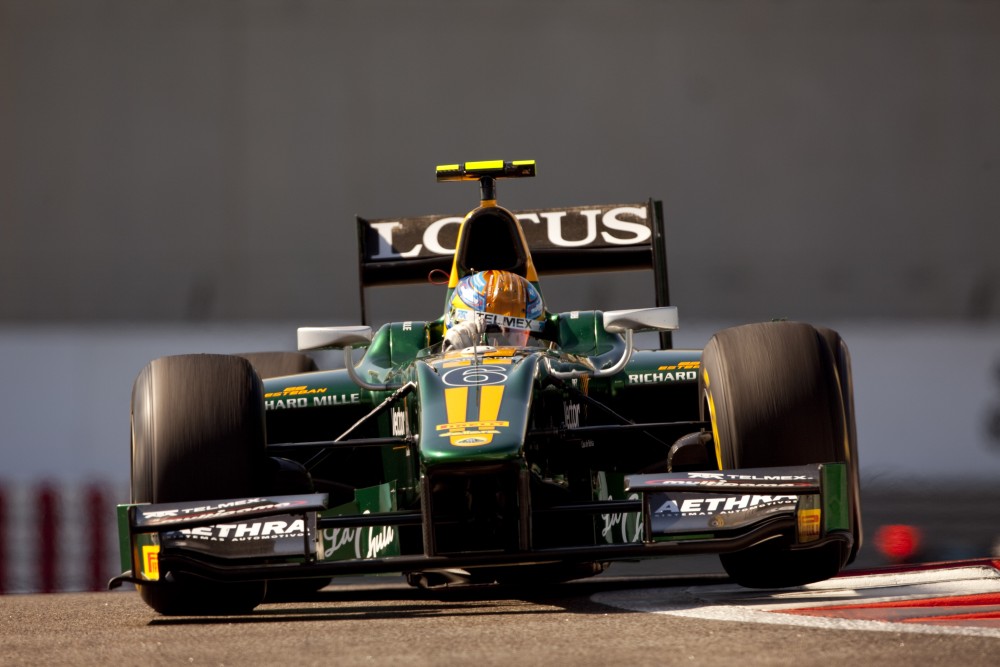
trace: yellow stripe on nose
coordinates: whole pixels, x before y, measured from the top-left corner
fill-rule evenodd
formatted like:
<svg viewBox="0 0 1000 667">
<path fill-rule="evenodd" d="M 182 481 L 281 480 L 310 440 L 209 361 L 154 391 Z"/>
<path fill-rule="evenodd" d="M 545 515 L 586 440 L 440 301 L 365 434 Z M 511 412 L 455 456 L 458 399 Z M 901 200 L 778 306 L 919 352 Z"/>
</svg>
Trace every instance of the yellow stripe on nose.
<svg viewBox="0 0 1000 667">
<path fill-rule="evenodd" d="M 445 388 L 445 396 L 447 416 L 449 423 L 461 423 L 467 421 L 466 413 L 467 409 L 468 387 Z"/>
<path fill-rule="evenodd" d="M 480 400 L 479 421 L 491 422 L 496 421 L 498 417 L 504 389 L 504 385 L 489 385 L 480 388 Z"/>
</svg>

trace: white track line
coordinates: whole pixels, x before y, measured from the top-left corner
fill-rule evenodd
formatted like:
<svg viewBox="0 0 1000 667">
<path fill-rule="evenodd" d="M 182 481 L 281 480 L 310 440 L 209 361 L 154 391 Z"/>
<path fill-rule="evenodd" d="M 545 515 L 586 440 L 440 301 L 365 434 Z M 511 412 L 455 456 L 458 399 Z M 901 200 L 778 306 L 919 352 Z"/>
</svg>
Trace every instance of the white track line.
<svg viewBox="0 0 1000 667">
<path fill-rule="evenodd" d="M 743 588 L 734 584 L 634 590 L 599 593 L 591 597 L 595 602 L 627 610 L 713 620 L 800 626 L 831 629 L 1000 637 L 1000 628 L 912 623 L 832 618 L 780 613 L 774 611 L 837 605 L 864 604 L 991 593 L 1000 593 L 1000 574 L 992 567 L 971 566 L 901 573 L 873 574 L 841 577 L 799 588 L 775 590 L 759 590 Z M 928 615 L 933 615 L 933 608 L 928 608 Z"/>
</svg>

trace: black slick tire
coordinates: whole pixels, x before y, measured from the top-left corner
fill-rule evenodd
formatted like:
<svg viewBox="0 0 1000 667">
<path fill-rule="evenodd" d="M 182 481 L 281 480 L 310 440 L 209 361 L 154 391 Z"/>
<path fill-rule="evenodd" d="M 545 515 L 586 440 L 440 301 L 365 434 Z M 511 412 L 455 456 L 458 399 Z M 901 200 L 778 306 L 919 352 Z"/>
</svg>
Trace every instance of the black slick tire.
<svg viewBox="0 0 1000 667">
<path fill-rule="evenodd" d="M 810 325 L 790 322 L 772 322 L 735 327 L 718 332 L 705 347 L 702 359 L 701 388 L 722 469 L 773 467 L 849 461 L 844 403 L 833 354 L 824 336 Z M 746 587 L 761 588 L 797 586 L 835 576 L 851 555 L 837 542 L 806 549 L 793 549 L 782 540 L 771 540 L 743 550 L 720 555 L 722 565 L 733 581 Z"/>
<path fill-rule="evenodd" d="M 184 355 L 155 359 L 139 373 L 132 391 L 132 433 L 131 490 L 133 503 L 165 503 L 250 497 L 256 493 L 264 459 L 265 432 L 262 382 L 247 359 L 221 355 Z M 220 583 L 179 575 L 172 582 L 138 586 L 141 597 L 152 609 L 166 615 L 246 613 L 262 602 L 266 586 L 264 582 Z"/>
<path fill-rule="evenodd" d="M 831 351 L 836 370 L 845 413 L 845 421 L 847 430 L 849 475 L 848 480 L 853 506 L 853 516 L 854 542 L 847 564 L 854 562 L 862 546 L 863 540 L 863 531 L 861 511 L 861 492 L 860 471 L 858 455 L 858 440 L 856 423 L 851 360 L 849 349 L 837 331 L 826 327 L 816 327 L 817 331 L 826 341 Z"/>
</svg>

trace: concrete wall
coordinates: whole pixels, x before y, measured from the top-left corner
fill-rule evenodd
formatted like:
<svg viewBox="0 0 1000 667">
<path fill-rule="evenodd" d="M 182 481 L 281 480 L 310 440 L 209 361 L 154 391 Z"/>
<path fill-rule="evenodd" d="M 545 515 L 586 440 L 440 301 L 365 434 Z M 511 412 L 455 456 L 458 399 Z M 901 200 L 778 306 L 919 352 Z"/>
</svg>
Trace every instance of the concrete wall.
<svg viewBox="0 0 1000 667">
<path fill-rule="evenodd" d="M 501 202 L 513 208 L 664 199 L 674 300 L 689 318 L 749 320 L 771 317 L 990 320 L 1000 319 L 1000 272 L 993 257 L 1000 244 L 1000 2 L 937 0 L 508 1 L 497 3 L 424 0 L 218 2 L 101 0 L 0 0 L 0 319 L 12 322 L 350 320 L 357 314 L 353 217 L 463 212 L 476 200 L 473 187 L 432 182 L 435 163 L 499 157 L 538 159 L 540 175 L 532 182 L 502 183 Z M 632 304 L 643 280 L 622 276 L 562 284 L 545 292 L 555 310 Z M 377 317 L 427 317 L 427 308 L 440 308 L 436 291 L 424 300 L 389 295 Z"/>
</svg>

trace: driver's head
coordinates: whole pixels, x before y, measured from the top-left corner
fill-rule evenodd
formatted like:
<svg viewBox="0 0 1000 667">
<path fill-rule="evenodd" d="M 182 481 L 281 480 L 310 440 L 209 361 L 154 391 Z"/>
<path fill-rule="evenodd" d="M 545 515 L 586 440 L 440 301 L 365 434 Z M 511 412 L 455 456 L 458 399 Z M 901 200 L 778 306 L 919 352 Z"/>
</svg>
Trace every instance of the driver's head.
<svg viewBox="0 0 1000 667">
<path fill-rule="evenodd" d="M 460 280 L 453 293 L 450 310 L 446 323 L 449 328 L 475 317 L 481 318 L 485 326 L 487 344 L 503 346 L 525 346 L 531 333 L 542 331 L 544 312 L 541 298 L 536 288 L 526 279 L 509 271 L 490 270 L 470 275 Z"/>
</svg>

